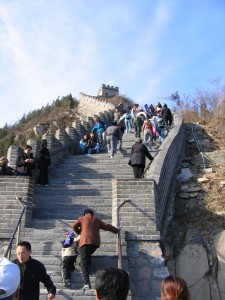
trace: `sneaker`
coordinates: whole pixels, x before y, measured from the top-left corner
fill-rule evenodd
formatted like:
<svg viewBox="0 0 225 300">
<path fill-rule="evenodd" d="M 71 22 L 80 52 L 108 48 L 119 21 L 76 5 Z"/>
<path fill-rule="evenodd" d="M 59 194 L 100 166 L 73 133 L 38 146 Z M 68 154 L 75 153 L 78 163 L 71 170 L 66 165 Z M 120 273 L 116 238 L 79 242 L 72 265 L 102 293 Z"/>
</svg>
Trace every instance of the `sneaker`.
<svg viewBox="0 0 225 300">
<path fill-rule="evenodd" d="M 85 290 L 91 289 L 91 287 L 90 282 L 89 284 L 85 284 L 82 289 Z"/>
<path fill-rule="evenodd" d="M 112 157 L 114 156 L 110 156 L 110 159 L 114 158 Z"/>
<path fill-rule="evenodd" d="M 64 286 L 64 287 L 69 288 L 71 288 L 71 284 L 69 279 L 65 279 L 63 280 Z"/>
</svg>

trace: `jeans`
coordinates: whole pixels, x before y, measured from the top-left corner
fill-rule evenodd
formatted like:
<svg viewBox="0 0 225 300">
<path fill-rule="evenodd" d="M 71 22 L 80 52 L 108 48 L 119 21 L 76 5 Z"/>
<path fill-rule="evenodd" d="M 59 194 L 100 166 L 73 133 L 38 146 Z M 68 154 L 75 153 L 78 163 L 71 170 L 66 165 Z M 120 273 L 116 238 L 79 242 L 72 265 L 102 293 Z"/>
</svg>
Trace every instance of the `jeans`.
<svg viewBox="0 0 225 300">
<path fill-rule="evenodd" d="M 141 132 L 141 127 L 138 125 L 134 125 L 135 133 L 135 137 L 138 138 L 136 137 L 140 138 Z"/>
<path fill-rule="evenodd" d="M 122 150 L 122 138 L 118 140 L 117 141 L 118 145 L 117 143 L 117 148 L 118 150 Z"/>
<path fill-rule="evenodd" d="M 114 156 L 114 154 L 116 151 L 116 144 L 117 140 L 115 136 L 111 135 L 107 135 L 109 136 L 106 136 L 107 146 L 108 152 L 110 156 Z"/>
<path fill-rule="evenodd" d="M 131 132 L 131 120 L 129 119 L 125 119 L 126 132 L 127 134 Z"/>
<path fill-rule="evenodd" d="M 88 148 L 88 154 L 97 153 L 101 152 L 100 151 L 100 147 L 98 143 L 94 148 Z"/>
<path fill-rule="evenodd" d="M 159 141 L 161 144 L 164 140 L 164 133 L 165 129 L 163 128 L 158 127 L 157 130 L 158 135 L 159 133 Z"/>
<path fill-rule="evenodd" d="M 97 132 L 98 139 L 100 144 L 103 145 L 105 144 L 105 132 Z"/>
<path fill-rule="evenodd" d="M 146 129 L 145 131 L 144 129 L 144 142 L 146 145 L 149 151 L 150 149 L 151 151 L 152 145 L 152 133 L 150 129 Z"/>
</svg>

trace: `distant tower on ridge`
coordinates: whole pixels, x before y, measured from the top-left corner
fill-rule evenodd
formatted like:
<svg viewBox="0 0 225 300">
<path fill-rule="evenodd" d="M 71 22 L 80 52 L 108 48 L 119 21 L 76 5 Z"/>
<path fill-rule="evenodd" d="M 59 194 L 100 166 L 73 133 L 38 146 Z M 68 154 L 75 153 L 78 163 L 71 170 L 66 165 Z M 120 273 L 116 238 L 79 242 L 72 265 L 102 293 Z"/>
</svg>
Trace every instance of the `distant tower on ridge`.
<svg viewBox="0 0 225 300">
<path fill-rule="evenodd" d="M 98 96 L 108 97 L 117 96 L 119 95 L 119 88 L 117 87 L 112 86 L 104 84 L 101 85 L 103 86 L 99 89 Z"/>
</svg>

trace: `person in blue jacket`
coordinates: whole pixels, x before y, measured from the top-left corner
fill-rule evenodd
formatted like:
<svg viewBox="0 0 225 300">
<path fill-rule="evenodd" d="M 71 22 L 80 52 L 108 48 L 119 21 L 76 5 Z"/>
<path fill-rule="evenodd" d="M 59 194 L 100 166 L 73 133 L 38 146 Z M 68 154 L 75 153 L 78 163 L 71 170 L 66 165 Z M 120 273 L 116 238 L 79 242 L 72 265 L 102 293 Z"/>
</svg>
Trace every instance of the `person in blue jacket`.
<svg viewBox="0 0 225 300">
<path fill-rule="evenodd" d="M 98 118 L 95 118 L 95 124 L 91 131 L 91 132 L 95 134 L 96 132 L 98 140 L 100 144 L 100 145 L 104 145 L 105 143 L 105 134 L 104 134 L 107 127 L 107 125 Z"/>
</svg>

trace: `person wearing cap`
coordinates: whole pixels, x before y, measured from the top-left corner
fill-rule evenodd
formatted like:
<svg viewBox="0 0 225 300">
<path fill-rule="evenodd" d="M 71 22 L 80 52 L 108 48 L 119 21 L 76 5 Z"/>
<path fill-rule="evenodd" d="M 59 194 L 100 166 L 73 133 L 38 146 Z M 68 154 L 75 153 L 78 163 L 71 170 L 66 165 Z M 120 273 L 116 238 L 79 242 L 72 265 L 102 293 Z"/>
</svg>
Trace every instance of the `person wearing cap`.
<svg viewBox="0 0 225 300">
<path fill-rule="evenodd" d="M 110 224 L 106 224 L 101 220 L 95 217 L 93 211 L 90 209 L 86 209 L 83 216 L 78 218 L 72 225 L 72 229 L 79 235 L 80 235 L 79 246 L 81 261 L 80 265 L 84 280 L 83 290 L 90 289 L 91 287 L 89 276 L 91 268 L 91 256 L 96 250 L 96 249 L 100 247 L 100 229 L 111 232 L 115 234 L 119 233 L 119 229 Z"/>
<path fill-rule="evenodd" d="M 130 162 L 131 167 L 132 165 L 134 176 L 134 178 L 142 178 L 144 172 L 146 156 L 151 162 L 153 159 L 152 155 L 149 152 L 146 146 L 142 143 L 142 139 L 140 138 L 136 138 L 135 143 L 132 147 L 131 149 Z"/>
<path fill-rule="evenodd" d="M 7 259 L 7 258 L 4 257 L 0 258 L 0 299 L 11 300 L 15 300 L 19 299 L 19 295 L 20 275 L 20 271 L 19 267 L 15 264 L 11 262 Z"/>
<path fill-rule="evenodd" d="M 65 287 L 70 288 L 71 286 L 70 280 L 71 272 L 74 272 L 76 260 L 79 253 L 78 252 L 78 245 L 80 237 L 81 236 L 76 237 L 74 232 L 70 229 L 69 231 L 65 233 L 66 237 L 66 238 L 62 243 L 62 264 L 61 262 L 62 268 L 62 272 L 63 282 Z"/>
<path fill-rule="evenodd" d="M 39 296 L 40 290 L 39 283 L 41 282 L 46 286 L 48 293 L 48 299 L 55 299 L 56 289 L 49 275 L 47 274 L 45 266 L 40 262 L 38 260 L 34 259 L 30 256 L 32 251 L 31 250 L 31 244 L 26 241 L 22 241 L 17 244 L 16 253 L 18 258 L 12 261 L 19 266 L 21 279 L 20 281 L 19 300 L 39 300 Z"/>
</svg>

